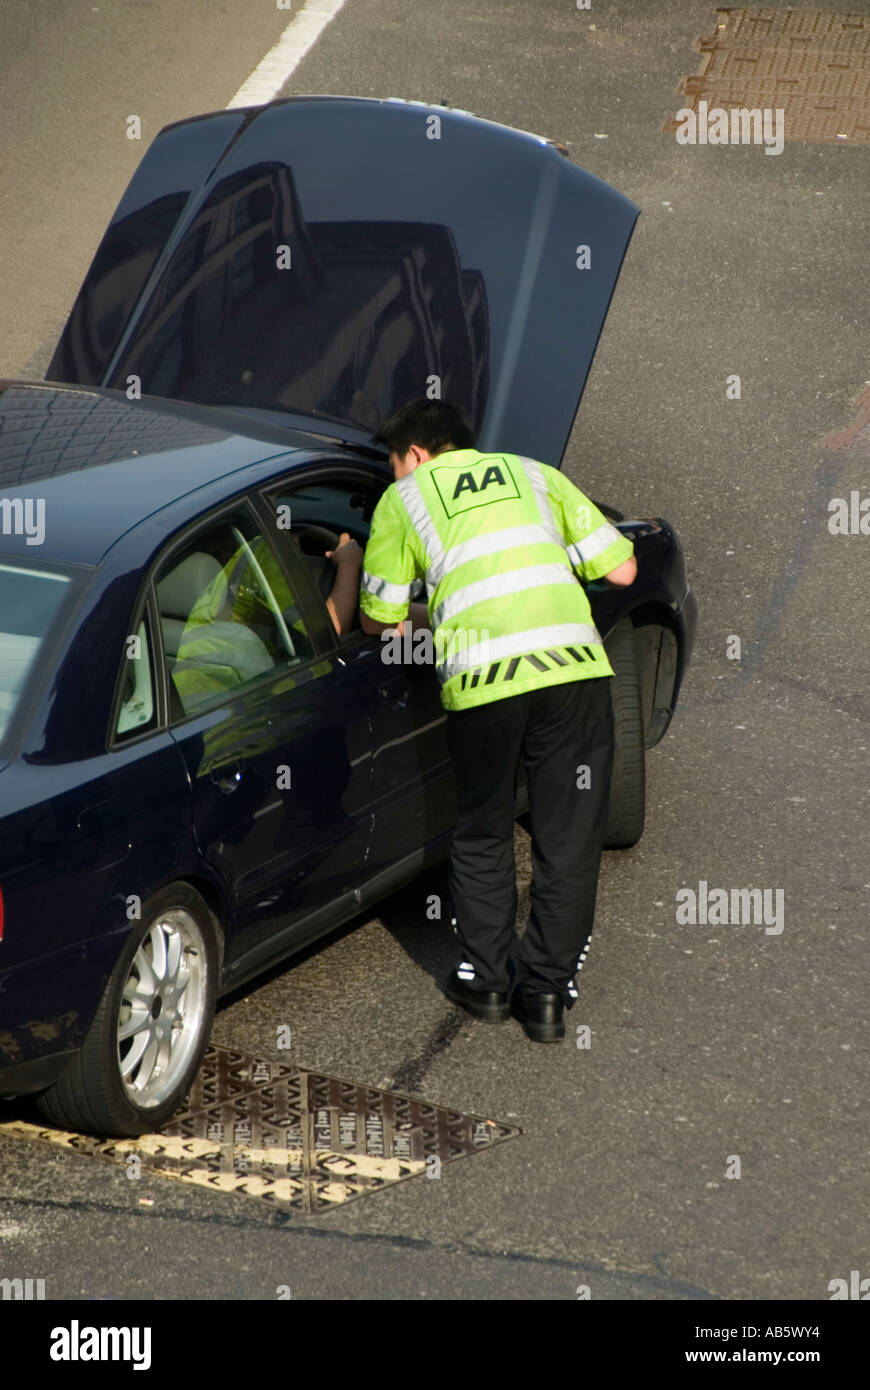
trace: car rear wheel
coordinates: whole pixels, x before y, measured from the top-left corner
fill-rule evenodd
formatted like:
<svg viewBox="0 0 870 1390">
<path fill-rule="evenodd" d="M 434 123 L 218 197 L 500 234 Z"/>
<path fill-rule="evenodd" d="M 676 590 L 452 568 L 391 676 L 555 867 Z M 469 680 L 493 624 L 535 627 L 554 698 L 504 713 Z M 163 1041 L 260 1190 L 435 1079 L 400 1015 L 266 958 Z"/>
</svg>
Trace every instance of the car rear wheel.
<svg viewBox="0 0 870 1390">
<path fill-rule="evenodd" d="M 91 1027 L 69 1070 L 36 1101 L 44 1117 L 66 1128 L 108 1136 L 134 1136 L 159 1128 L 176 1111 L 184 1099 L 201 1062 L 213 1021 L 217 976 L 217 950 L 213 920 L 203 898 L 189 885 L 179 882 L 166 886 L 143 904 L 141 919 L 131 934 L 108 981 Z"/>
<path fill-rule="evenodd" d="M 614 719 L 615 747 L 607 828 L 604 841 L 604 849 L 629 848 L 638 842 L 643 832 L 645 812 L 645 748 L 640 674 L 633 627 L 630 621 L 624 620 L 616 625 L 606 641 L 606 651 L 614 672 L 611 688 Z"/>
</svg>

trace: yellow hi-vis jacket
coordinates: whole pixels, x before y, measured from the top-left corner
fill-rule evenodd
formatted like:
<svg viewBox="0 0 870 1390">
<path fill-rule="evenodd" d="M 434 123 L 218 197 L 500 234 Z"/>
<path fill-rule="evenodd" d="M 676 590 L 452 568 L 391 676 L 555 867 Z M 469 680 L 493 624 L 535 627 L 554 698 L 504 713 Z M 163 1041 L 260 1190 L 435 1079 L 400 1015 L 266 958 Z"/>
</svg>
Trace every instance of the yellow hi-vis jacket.
<svg viewBox="0 0 870 1390">
<path fill-rule="evenodd" d="M 581 491 L 552 466 L 512 454 L 482 454 L 473 448 L 439 454 L 387 488 L 374 512 L 361 575 L 360 608 L 373 619 L 394 626 L 406 616 L 410 600 L 426 586 L 432 634 L 430 641 L 444 708 L 465 709 L 533 689 L 580 679 L 613 675 L 581 583 L 602 577 L 630 558 L 634 548 Z"/>
</svg>

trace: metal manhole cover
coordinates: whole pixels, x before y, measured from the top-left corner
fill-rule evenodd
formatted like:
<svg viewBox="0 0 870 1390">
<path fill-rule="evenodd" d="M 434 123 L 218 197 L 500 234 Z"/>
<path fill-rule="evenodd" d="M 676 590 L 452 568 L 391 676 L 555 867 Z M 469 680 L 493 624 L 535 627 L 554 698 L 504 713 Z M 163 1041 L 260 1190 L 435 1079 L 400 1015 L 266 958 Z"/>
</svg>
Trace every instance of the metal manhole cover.
<svg viewBox="0 0 870 1390">
<path fill-rule="evenodd" d="M 687 99 L 686 108 L 699 116 L 714 109 L 783 110 L 784 141 L 816 141 L 842 143 L 870 143 L 870 16 L 852 13 L 727 9 L 716 10 L 721 19 L 713 36 L 699 39 L 696 46 L 705 56 L 701 72 L 682 80 L 678 89 Z M 680 123 L 672 117 L 662 129 L 675 132 Z"/>
<path fill-rule="evenodd" d="M 315 1214 L 423 1173 L 439 1176 L 442 1164 L 482 1151 L 522 1133 L 517 1127 L 432 1104 L 422 1099 L 210 1046 L 189 1096 L 188 1107 L 159 1132 L 127 1140 L 107 1140 L 14 1121 L 0 1126 L 0 1133 L 55 1144 L 128 1167 L 136 1160 L 143 1171 L 217 1190 L 262 1198 L 279 1207 Z"/>
</svg>

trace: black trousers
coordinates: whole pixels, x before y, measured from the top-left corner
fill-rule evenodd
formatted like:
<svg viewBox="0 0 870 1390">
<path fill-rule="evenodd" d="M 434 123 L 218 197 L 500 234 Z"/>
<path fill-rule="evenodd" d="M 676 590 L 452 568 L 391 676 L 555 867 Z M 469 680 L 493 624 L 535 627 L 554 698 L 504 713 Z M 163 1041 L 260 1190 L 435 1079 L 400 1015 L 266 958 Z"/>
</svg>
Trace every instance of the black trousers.
<svg viewBox="0 0 870 1390">
<path fill-rule="evenodd" d="M 512 696 L 468 710 L 447 712 L 447 734 L 457 788 L 457 816 L 450 853 L 449 879 L 454 925 L 464 955 L 459 974 L 472 989 L 508 992 L 512 985 L 527 992 L 556 992 L 570 1008 L 576 996 L 574 979 L 592 932 L 602 843 L 606 825 L 613 754 L 613 722 L 609 676 L 551 686 Z M 516 777 L 521 757 L 525 764 L 530 806 L 533 875 L 530 920 L 513 961 L 517 898 L 514 851 Z"/>
</svg>

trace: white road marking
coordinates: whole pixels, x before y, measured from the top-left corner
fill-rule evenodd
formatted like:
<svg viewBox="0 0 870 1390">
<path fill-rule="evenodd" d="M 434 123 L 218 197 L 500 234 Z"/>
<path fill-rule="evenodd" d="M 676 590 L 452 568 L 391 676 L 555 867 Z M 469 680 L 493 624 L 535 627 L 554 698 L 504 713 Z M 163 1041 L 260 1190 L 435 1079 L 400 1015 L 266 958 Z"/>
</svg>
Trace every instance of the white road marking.
<svg viewBox="0 0 870 1390">
<path fill-rule="evenodd" d="M 307 0 L 287 26 L 277 43 L 271 48 L 227 105 L 227 109 L 264 104 L 274 99 L 284 84 L 327 25 L 343 7 L 345 0 Z"/>
</svg>

